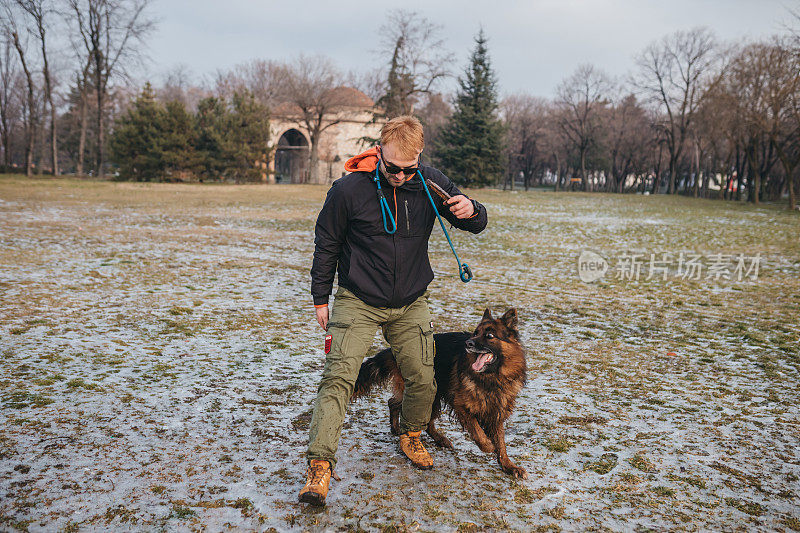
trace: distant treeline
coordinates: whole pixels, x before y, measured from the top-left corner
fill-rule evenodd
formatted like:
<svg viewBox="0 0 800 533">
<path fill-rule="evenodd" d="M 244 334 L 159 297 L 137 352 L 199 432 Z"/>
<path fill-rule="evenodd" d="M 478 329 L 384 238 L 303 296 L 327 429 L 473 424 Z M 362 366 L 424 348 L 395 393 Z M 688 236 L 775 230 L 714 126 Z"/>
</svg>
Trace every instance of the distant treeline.
<svg viewBox="0 0 800 533">
<path fill-rule="evenodd" d="M 622 80 L 614 80 L 592 65 L 582 65 L 559 86 L 554 99 L 535 98 L 524 94 L 505 98 L 502 112 L 509 128 L 507 180 L 519 176 L 526 186 L 546 183 L 559 187 L 618 192 L 637 191 L 681 193 L 697 196 L 748 200 L 758 204 L 760 199 L 777 200 L 786 196 L 794 209 L 800 166 L 800 39 L 794 33 L 732 47 L 719 45 L 710 30 L 700 28 L 673 34 L 647 47 L 636 59 L 636 71 Z"/>
<path fill-rule="evenodd" d="M 763 40 L 732 45 L 719 42 L 708 28 L 680 31 L 657 40 L 636 56 L 630 75 L 615 80 L 593 65 L 582 65 L 560 83 L 553 97 L 544 98 L 522 93 L 498 98 L 498 82 L 490 63 L 490 40 L 480 32 L 453 95 L 444 95 L 442 82 L 452 76 L 457 57 L 443 46 L 441 26 L 407 9 L 389 11 L 379 32 L 381 64 L 362 73 L 342 73 L 327 56 L 299 56 L 291 61 L 258 60 L 216 72 L 198 84 L 184 68 L 173 69 L 157 87 L 131 80 L 142 61 L 142 44 L 155 28 L 147 0 L 0 0 L 0 162 L 6 170 L 58 174 L 65 172 L 139 180 L 188 179 L 248 181 L 263 179 L 270 153 L 269 116 L 291 116 L 309 136 L 309 172 L 316 176 L 325 131 L 341 120 L 342 86 L 357 87 L 376 102 L 373 121 L 407 113 L 417 114 L 426 126 L 425 157 L 462 185 L 510 188 L 539 186 L 586 191 L 673 193 L 756 202 L 786 198 L 794 209 L 800 163 L 800 39 L 798 18 L 787 11 L 786 32 Z M 67 51 L 52 59 L 52 49 Z"/>
</svg>

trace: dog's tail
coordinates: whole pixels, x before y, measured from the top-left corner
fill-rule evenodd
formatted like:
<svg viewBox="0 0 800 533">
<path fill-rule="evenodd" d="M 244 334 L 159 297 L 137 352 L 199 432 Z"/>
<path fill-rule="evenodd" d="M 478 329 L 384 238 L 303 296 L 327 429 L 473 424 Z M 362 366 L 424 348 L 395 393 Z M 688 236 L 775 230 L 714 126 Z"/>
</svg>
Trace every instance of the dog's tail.
<svg viewBox="0 0 800 533">
<path fill-rule="evenodd" d="M 399 368 L 390 348 L 388 348 L 363 361 L 354 387 L 354 391 L 351 397 L 352 400 L 368 395 L 374 387 L 383 387 L 394 376 L 400 376 Z"/>
</svg>

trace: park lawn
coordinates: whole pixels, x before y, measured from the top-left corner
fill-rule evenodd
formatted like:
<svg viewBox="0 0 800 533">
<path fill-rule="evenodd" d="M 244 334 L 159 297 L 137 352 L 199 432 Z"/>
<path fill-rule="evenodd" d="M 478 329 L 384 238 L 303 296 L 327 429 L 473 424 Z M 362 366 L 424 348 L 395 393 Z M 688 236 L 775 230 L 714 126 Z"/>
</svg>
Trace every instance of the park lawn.
<svg viewBox="0 0 800 533">
<path fill-rule="evenodd" d="M 457 451 L 438 450 L 427 440 L 437 466 L 432 472 L 414 471 L 398 453 L 388 429 L 385 392 L 355 403 L 345 421 L 337 471 L 326 510 L 307 509 L 295 501 L 304 480 L 304 453 L 312 403 L 323 364 L 322 332 L 314 321 L 309 288 L 315 218 L 327 191 L 323 186 L 128 183 L 0 176 L 0 523 L 3 529 L 32 531 L 165 528 L 433 530 L 717 529 L 800 529 L 800 392 L 800 215 L 769 205 L 758 206 L 682 197 L 481 190 L 467 191 L 489 209 L 489 227 L 478 236 L 451 230 L 457 252 L 476 274 L 468 285 L 458 281 L 455 261 L 440 230 L 435 228 L 429 249 L 436 276 L 431 288 L 435 331 L 472 330 L 487 306 L 497 313 L 516 306 L 530 374 L 507 430 L 510 456 L 529 471 L 529 480 L 513 481 L 447 418 L 441 423 Z M 602 280 L 587 284 L 578 277 L 577 258 L 586 249 L 604 257 L 612 268 Z M 718 253 L 726 269 L 683 280 L 677 270 L 679 253 L 699 255 L 706 269 Z M 629 279 L 616 268 L 635 255 L 643 261 L 640 279 Z M 758 253 L 759 271 L 738 279 L 734 266 L 740 253 L 748 267 Z M 646 280 L 651 254 L 668 267 Z M 374 350 L 386 345 L 376 333 Z"/>
</svg>

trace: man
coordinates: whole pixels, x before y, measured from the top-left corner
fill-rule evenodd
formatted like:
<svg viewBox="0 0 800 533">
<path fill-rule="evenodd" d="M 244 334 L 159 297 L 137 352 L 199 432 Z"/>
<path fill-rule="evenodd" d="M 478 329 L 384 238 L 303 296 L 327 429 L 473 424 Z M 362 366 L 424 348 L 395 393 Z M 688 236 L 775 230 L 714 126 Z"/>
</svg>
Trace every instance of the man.
<svg viewBox="0 0 800 533">
<path fill-rule="evenodd" d="M 401 116 L 388 121 L 382 129 L 380 145 L 348 160 L 344 168 L 351 173 L 332 183 L 316 223 L 311 289 L 318 322 L 327 332 L 325 347 L 326 361 L 314 406 L 306 455 L 309 462 L 307 481 L 299 496 L 300 501 L 323 505 L 336 461 L 335 457 L 347 405 L 362 362 L 379 326 L 392 349 L 404 380 L 405 387 L 400 414 L 399 449 L 419 468 L 431 468 L 434 463 L 420 440 L 420 432 L 427 426 L 435 393 L 433 323 L 428 304 L 429 293 L 427 287 L 434 277 L 426 251 L 436 215 L 416 171 L 435 182 L 452 196 L 446 204 L 433 194 L 439 213 L 457 228 L 477 234 L 487 226 L 487 214 L 484 206 L 462 194 L 446 176 L 435 168 L 420 163 L 419 158 L 424 146 L 423 127 L 413 116 Z M 329 322 L 328 301 L 338 264 L 338 287 Z M 389 210 L 381 212 L 375 169 Z"/>
</svg>

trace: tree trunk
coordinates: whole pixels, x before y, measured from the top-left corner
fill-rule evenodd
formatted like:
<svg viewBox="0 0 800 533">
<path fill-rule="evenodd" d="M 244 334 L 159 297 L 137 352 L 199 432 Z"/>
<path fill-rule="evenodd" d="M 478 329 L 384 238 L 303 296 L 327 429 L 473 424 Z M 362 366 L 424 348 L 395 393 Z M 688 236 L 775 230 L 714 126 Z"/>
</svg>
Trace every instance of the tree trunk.
<svg viewBox="0 0 800 533">
<path fill-rule="evenodd" d="M 670 159 L 669 170 L 668 194 L 675 194 L 675 170 L 677 166 L 677 163 L 671 154 Z"/>
<path fill-rule="evenodd" d="M 584 191 L 589 192 L 590 188 L 589 187 L 588 179 L 586 174 L 585 161 L 585 151 L 581 150 L 580 158 L 581 170 L 581 178 Z"/>
<path fill-rule="evenodd" d="M 560 183 L 561 179 L 561 172 L 560 159 L 557 153 L 554 153 L 555 160 L 556 164 L 556 179 L 555 183 L 554 192 L 558 192 L 559 190 Z"/>
<path fill-rule="evenodd" d="M 45 82 L 46 97 L 50 108 L 51 128 L 51 136 L 50 140 L 51 144 L 52 172 L 53 176 L 60 175 L 58 158 L 57 131 L 57 125 L 56 112 L 53 101 L 52 88 L 51 80 L 45 42 L 45 34 L 42 19 L 38 20 L 43 62 L 43 68 L 42 70 Z"/>
<path fill-rule="evenodd" d="M 39 137 L 39 151 L 37 163 L 36 165 L 37 169 L 37 176 L 42 176 L 44 173 L 45 162 L 47 157 L 47 150 L 46 133 L 43 128 L 40 128 Z"/>
<path fill-rule="evenodd" d="M 794 159 L 794 161 L 790 161 L 788 156 L 784 150 L 776 142 L 776 150 L 786 175 L 785 181 L 789 197 L 789 209 L 794 211 L 795 207 L 794 178 L 795 171 L 800 165 L 800 157 Z M 779 201 L 782 196 L 782 194 L 780 194 Z"/>
<path fill-rule="evenodd" d="M 27 136 L 26 157 L 26 177 L 32 177 L 33 173 L 33 156 L 35 136 L 35 117 L 33 89 L 34 86 L 31 74 L 28 68 L 24 52 L 20 43 L 18 34 L 12 31 L 12 38 L 16 49 L 20 58 L 21 65 L 25 74 L 27 83 L 27 93 L 28 121 L 26 129 Z"/>
<path fill-rule="evenodd" d="M 758 195 L 760 184 L 760 173 L 755 160 L 755 154 L 756 148 L 752 145 L 749 149 L 750 152 L 747 157 L 749 170 L 748 175 L 748 200 L 752 202 L 754 205 L 758 205 L 759 201 Z"/>
<path fill-rule="evenodd" d="M 307 183 L 316 183 L 317 175 L 317 171 L 319 159 L 318 152 L 318 146 L 319 144 L 317 135 L 312 135 L 311 137 L 309 157 L 309 167 L 308 176 L 306 180 Z"/>
<path fill-rule="evenodd" d="M 76 172 L 78 176 L 82 176 L 85 174 L 84 170 L 86 135 L 88 124 L 88 105 L 87 98 L 88 96 L 85 91 L 85 82 L 81 90 L 79 107 L 80 113 L 80 128 L 78 152 L 78 158 Z"/>
<path fill-rule="evenodd" d="M 695 173 L 693 183 L 693 197 L 698 198 L 700 175 L 700 160 L 699 147 L 697 142 L 695 142 Z"/>
<path fill-rule="evenodd" d="M 98 80 L 97 93 L 97 118 L 96 123 L 97 131 L 96 164 L 97 176 L 101 179 L 105 177 L 104 168 L 104 141 L 103 114 L 104 100 L 103 95 L 103 91 L 100 86 Z"/>
<path fill-rule="evenodd" d="M 3 123 L 2 128 L 2 141 L 4 153 L 4 164 L 6 168 L 11 167 L 10 141 L 9 129 L 7 119 L 5 116 L 2 120 Z"/>
</svg>

